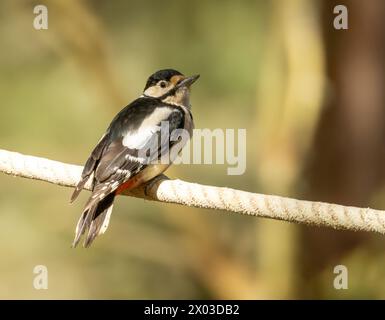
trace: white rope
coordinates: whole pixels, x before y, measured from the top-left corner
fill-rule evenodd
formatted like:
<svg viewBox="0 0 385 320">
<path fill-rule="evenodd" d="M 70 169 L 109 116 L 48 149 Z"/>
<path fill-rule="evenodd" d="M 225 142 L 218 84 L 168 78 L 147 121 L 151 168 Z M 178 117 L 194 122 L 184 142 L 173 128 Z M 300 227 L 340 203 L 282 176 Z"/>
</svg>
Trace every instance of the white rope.
<svg viewBox="0 0 385 320">
<path fill-rule="evenodd" d="M 128 195 L 154 200 L 204 208 L 225 210 L 246 215 L 263 217 L 311 225 L 324 226 L 340 229 L 377 232 L 385 235 L 385 211 L 353 207 L 317 202 L 299 200 L 271 195 L 266 195 L 219 187 L 208 186 L 177 180 L 170 180 L 164 176 L 160 176 L 155 182 L 138 188 L 128 193 Z M 0 150 L 0 171 L 10 175 L 44 181 L 63 186 L 74 187 L 80 178 L 82 167 L 63 163 L 42 158 L 24 155 L 10 151 Z M 91 188 L 88 183 L 86 189 Z"/>
</svg>

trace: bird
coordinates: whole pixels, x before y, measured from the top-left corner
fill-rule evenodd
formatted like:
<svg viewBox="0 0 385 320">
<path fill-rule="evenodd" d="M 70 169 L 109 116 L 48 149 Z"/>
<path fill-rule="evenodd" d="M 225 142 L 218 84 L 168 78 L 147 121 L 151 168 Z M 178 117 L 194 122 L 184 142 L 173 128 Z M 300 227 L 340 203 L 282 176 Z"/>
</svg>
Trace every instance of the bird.
<svg viewBox="0 0 385 320">
<path fill-rule="evenodd" d="M 72 246 L 76 247 L 84 234 L 85 236 L 83 246 L 88 248 L 97 236 L 105 233 L 108 227 L 114 203 L 115 197 L 125 191 L 132 189 L 152 180 L 161 174 L 170 166 L 192 135 L 194 123 L 191 111 L 190 97 L 191 85 L 198 79 L 200 75 L 186 76 L 174 69 L 163 69 L 150 75 L 140 96 L 121 110 L 113 119 L 106 131 L 93 150 L 85 164 L 79 181 L 70 199 L 71 204 L 78 196 L 89 179 L 92 183 L 91 194 L 76 225 L 75 236 Z"/>
</svg>

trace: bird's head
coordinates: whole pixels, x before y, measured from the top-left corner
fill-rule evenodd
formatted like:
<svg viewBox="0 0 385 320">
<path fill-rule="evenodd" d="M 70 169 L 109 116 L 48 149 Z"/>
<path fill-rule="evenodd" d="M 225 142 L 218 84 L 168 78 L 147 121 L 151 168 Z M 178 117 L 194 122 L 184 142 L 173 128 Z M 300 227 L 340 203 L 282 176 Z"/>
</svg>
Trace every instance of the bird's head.
<svg viewBox="0 0 385 320">
<path fill-rule="evenodd" d="M 187 77 L 175 70 L 171 69 L 164 69 L 156 72 L 149 77 L 143 92 L 144 96 L 152 97 L 161 99 L 163 102 L 172 104 L 176 105 L 180 105 L 188 107 L 190 105 L 189 101 L 190 93 L 190 87 L 199 77 L 199 75 L 195 75 L 190 77 Z"/>
</svg>

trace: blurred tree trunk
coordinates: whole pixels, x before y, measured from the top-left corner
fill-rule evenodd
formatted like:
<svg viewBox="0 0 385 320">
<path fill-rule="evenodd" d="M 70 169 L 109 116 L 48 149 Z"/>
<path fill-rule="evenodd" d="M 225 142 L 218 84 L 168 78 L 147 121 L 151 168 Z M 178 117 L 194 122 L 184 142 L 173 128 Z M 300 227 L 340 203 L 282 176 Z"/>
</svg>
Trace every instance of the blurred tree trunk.
<svg viewBox="0 0 385 320">
<path fill-rule="evenodd" d="M 257 90 L 257 108 L 255 131 L 257 145 L 255 149 L 256 155 L 257 180 L 261 192 L 292 196 L 299 196 L 295 191 L 310 147 L 311 147 L 322 103 L 324 88 L 324 63 L 322 35 L 318 21 L 317 1 L 300 0 L 284 1 L 269 1 L 270 24 L 265 39 L 263 65 L 258 75 L 259 79 Z M 292 297 L 298 281 L 297 251 L 298 247 L 298 229 L 296 225 L 263 219 L 258 221 L 256 233 L 257 270 L 256 275 L 260 298 L 284 299 Z"/>
<path fill-rule="evenodd" d="M 335 30 L 333 26 L 333 8 L 341 2 L 330 0 L 322 2 L 323 17 L 327 59 L 327 71 L 330 83 L 324 110 L 319 126 L 314 145 L 314 151 L 308 166 L 306 175 L 309 180 L 309 190 L 306 198 L 359 206 L 369 206 L 371 196 L 378 186 L 383 172 L 384 150 L 384 130 L 385 102 L 384 95 L 385 73 L 384 47 L 385 25 L 384 17 L 385 4 L 383 0 L 362 1 L 358 0 L 345 1 L 349 15 L 349 30 Z M 334 266 L 341 263 L 344 255 L 369 238 L 368 234 L 336 231 L 324 229 L 302 228 L 302 262 L 304 279 L 307 283 L 308 292 L 300 290 L 304 297 L 313 297 L 318 289 L 313 277 L 320 271 L 324 269 L 332 274 Z"/>
</svg>

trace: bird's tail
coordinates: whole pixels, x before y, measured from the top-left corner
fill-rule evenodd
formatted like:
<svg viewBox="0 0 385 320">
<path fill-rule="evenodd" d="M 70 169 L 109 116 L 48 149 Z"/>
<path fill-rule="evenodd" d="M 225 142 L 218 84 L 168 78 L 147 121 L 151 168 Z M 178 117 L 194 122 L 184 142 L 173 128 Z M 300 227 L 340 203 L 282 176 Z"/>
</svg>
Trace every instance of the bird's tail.
<svg viewBox="0 0 385 320">
<path fill-rule="evenodd" d="M 108 226 L 113 206 L 115 196 L 115 192 L 112 192 L 105 197 L 101 200 L 95 199 L 91 197 L 90 198 L 78 222 L 75 233 L 75 238 L 72 246 L 76 247 L 80 240 L 83 234 L 87 233 L 84 243 L 84 247 L 89 247 L 97 236 L 104 233 Z"/>
</svg>

